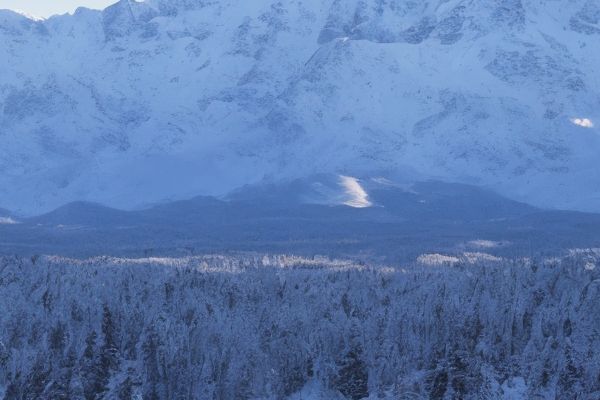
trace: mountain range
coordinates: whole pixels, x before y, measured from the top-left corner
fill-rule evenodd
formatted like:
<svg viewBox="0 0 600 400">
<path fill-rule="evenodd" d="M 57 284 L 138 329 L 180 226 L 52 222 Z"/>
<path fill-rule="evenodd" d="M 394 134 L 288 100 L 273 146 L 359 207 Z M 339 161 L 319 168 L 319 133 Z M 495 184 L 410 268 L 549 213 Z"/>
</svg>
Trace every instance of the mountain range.
<svg viewBox="0 0 600 400">
<path fill-rule="evenodd" d="M 159 203 L 202 195 L 221 196 L 243 186 L 279 184 L 319 174 L 338 174 L 356 182 L 375 179 L 424 181 L 430 179 L 476 185 L 540 207 L 600 212 L 599 132 L 594 123 L 600 116 L 600 4 L 594 0 L 430 0 L 426 1 L 344 0 L 258 0 L 250 2 L 195 0 L 122 0 L 101 11 L 80 8 L 74 13 L 36 20 L 4 9 L 0 14 L 0 205 L 22 215 L 40 214 L 74 201 L 94 202 L 123 209 L 138 209 Z"/>
</svg>

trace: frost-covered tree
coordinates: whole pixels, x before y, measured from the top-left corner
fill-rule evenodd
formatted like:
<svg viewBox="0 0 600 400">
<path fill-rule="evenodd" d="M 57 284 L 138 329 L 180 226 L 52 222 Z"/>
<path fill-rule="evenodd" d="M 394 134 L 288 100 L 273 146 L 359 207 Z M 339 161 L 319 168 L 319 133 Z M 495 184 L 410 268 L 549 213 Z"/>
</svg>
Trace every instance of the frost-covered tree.
<svg viewBox="0 0 600 400">
<path fill-rule="evenodd" d="M 359 400 L 369 396 L 368 387 L 368 372 L 367 367 L 362 358 L 362 352 L 361 348 L 357 346 L 349 350 L 345 355 L 341 361 L 337 379 L 336 380 L 336 387 L 346 398 L 354 400 Z"/>
<path fill-rule="evenodd" d="M 404 266 L 400 268 L 374 267 L 344 261 L 269 255 L 209 256 L 132 260 L 105 257 L 83 260 L 41 256 L 34 261 L 16 257 L 0 258 L 0 380 L 0 393 L 7 399 L 71 399 L 75 400 L 126 399 L 286 399 L 321 391 L 324 398 L 424 398 L 439 399 L 558 398 L 588 399 L 600 396 L 600 267 L 600 250 L 575 251 L 561 259 L 517 260 L 491 259 L 478 255 L 464 255 L 459 263 Z"/>
</svg>

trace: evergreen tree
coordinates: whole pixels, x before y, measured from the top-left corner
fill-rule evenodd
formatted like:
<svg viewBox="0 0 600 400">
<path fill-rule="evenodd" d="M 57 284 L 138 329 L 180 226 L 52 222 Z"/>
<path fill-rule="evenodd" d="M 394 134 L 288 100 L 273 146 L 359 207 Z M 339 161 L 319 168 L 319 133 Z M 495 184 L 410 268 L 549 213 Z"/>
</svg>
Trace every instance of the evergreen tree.
<svg viewBox="0 0 600 400">
<path fill-rule="evenodd" d="M 336 388 L 347 398 L 353 400 L 359 400 L 369 396 L 368 387 L 368 372 L 366 364 L 362 359 L 362 351 L 360 347 L 354 346 L 346 355 L 340 364 L 336 381 Z"/>
<path fill-rule="evenodd" d="M 8 385 L 6 388 L 3 400 L 19 400 L 23 399 L 21 391 L 22 386 L 20 373 L 17 373 L 13 378 L 9 372 L 8 377 Z"/>
<path fill-rule="evenodd" d="M 116 339 L 116 330 L 111 311 L 106 304 L 103 307 L 102 333 L 104 339 L 101 351 L 101 363 L 106 375 L 118 368 L 119 354 Z"/>
<path fill-rule="evenodd" d="M 71 383 L 76 365 L 76 357 L 74 351 L 71 349 L 65 358 L 60 361 L 58 369 L 58 374 L 56 378 L 44 393 L 45 397 L 58 400 L 70 400 L 74 397 L 71 392 Z"/>
<path fill-rule="evenodd" d="M 453 399 L 459 400 L 460 399 L 464 399 L 470 388 L 468 387 L 469 375 L 469 367 L 467 358 L 463 352 L 457 351 L 450 358 L 450 368 L 451 378 L 450 382 L 453 390 Z"/>
<path fill-rule="evenodd" d="M 558 387 L 558 393 L 561 398 L 565 398 L 576 399 L 580 398 L 583 390 L 583 372 L 580 366 L 575 362 L 573 352 L 571 346 L 567 346 L 565 353 L 565 365 L 559 376 Z"/>
<path fill-rule="evenodd" d="M 49 382 L 51 369 L 46 364 L 46 357 L 42 354 L 38 354 L 30 372 L 27 377 L 24 387 L 23 400 L 31 400 L 43 398 L 43 392 Z"/>
<path fill-rule="evenodd" d="M 133 381 L 129 375 L 130 374 L 128 374 L 125 380 L 119 384 L 117 391 L 118 396 L 118 400 L 131 400 L 133 399 L 134 389 L 134 385 Z"/>
<path fill-rule="evenodd" d="M 83 382 L 84 395 L 86 400 L 94 400 L 106 391 L 106 381 L 100 358 L 97 353 L 96 343 L 97 341 L 97 334 L 95 331 L 91 331 L 86 338 L 86 345 L 81 362 L 81 367 Z"/>
<path fill-rule="evenodd" d="M 51 329 L 48 340 L 49 342 L 49 347 L 54 353 L 54 357 L 62 356 L 65 347 L 66 341 L 66 328 L 65 323 L 59 322 Z"/>
<path fill-rule="evenodd" d="M 448 372 L 444 367 L 435 371 L 431 379 L 430 386 L 430 394 L 429 398 L 432 400 L 442 400 L 444 397 L 447 390 L 448 384 Z"/>
<path fill-rule="evenodd" d="M 153 400 L 158 400 L 159 398 L 160 375 L 158 363 L 158 355 L 159 339 L 153 328 L 150 328 L 147 333 L 142 347 L 143 353 L 143 358 L 145 370 L 144 399 Z"/>
</svg>

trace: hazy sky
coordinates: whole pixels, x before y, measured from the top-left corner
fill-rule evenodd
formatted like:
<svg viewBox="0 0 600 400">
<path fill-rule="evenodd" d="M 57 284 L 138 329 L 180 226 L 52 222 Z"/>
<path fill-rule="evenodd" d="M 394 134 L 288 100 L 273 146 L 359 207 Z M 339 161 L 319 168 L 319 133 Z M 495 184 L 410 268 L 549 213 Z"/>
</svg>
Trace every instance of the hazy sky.
<svg viewBox="0 0 600 400">
<path fill-rule="evenodd" d="M 118 0 L 0 0 L 0 9 L 7 9 L 18 10 L 39 17 L 47 17 L 56 14 L 62 14 L 68 12 L 73 12 L 77 7 L 82 6 L 99 9 L 116 2 Z"/>
</svg>

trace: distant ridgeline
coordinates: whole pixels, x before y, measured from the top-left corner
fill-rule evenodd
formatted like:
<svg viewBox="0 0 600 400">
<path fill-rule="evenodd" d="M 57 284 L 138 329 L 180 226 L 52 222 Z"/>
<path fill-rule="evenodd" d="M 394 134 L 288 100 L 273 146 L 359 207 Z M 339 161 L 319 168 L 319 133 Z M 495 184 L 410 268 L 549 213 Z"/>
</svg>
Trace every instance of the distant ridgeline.
<svg viewBox="0 0 600 400">
<path fill-rule="evenodd" d="M 600 247 L 600 214 L 545 210 L 507 199 L 492 192 L 471 186 L 433 182 L 424 182 L 403 186 L 379 180 L 361 180 L 350 197 L 335 176 L 315 179 L 295 181 L 285 185 L 259 185 L 234 192 L 225 198 L 198 197 L 183 201 L 170 202 L 135 211 L 124 211 L 84 202 L 71 203 L 46 214 L 32 217 L 19 217 L 0 214 L 0 255 L 16 255 L 56 254 L 80 258 L 103 255 L 133 257 L 156 256 L 184 256 L 215 253 L 255 251 L 266 253 L 282 253 L 312 256 L 316 254 L 369 261 L 375 259 L 397 263 L 414 261 L 420 254 L 434 252 L 455 253 L 484 250 L 496 256 L 509 257 L 544 255 L 560 255 L 572 248 Z"/>
<path fill-rule="evenodd" d="M 593 399 L 600 397 L 600 307 L 600 251 L 575 251 L 563 259 L 512 260 L 472 255 L 457 257 L 430 254 L 420 258 L 420 264 L 401 269 L 368 266 L 325 259 L 304 259 L 287 256 L 262 256 L 125 259 L 102 257 L 83 261 L 56 257 L 0 258 L 0 398 L 11 399 L 352 399 L 372 398 L 385 399 Z"/>
</svg>

